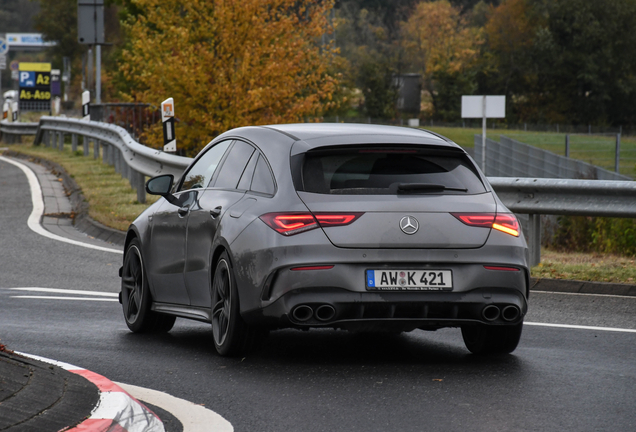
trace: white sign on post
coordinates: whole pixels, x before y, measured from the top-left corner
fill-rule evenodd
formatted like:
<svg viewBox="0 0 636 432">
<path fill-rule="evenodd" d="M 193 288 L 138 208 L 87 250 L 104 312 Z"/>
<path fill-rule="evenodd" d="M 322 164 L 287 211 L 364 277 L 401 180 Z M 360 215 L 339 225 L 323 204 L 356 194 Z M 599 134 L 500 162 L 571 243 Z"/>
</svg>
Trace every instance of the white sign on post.
<svg viewBox="0 0 636 432">
<path fill-rule="evenodd" d="M 18 120 L 18 114 L 19 106 L 18 102 L 14 102 L 16 101 L 12 102 L 11 101 L 12 120 L 10 121 L 15 122 L 19 121 Z"/>
<path fill-rule="evenodd" d="M 90 121 L 90 92 L 85 90 L 82 94 L 82 120 Z"/>
<path fill-rule="evenodd" d="M 174 103 L 173 98 L 169 98 L 162 102 L 161 107 L 163 131 L 164 143 L 163 151 L 172 153 L 176 152 L 176 138 L 174 124 Z"/>
<path fill-rule="evenodd" d="M 462 106 L 461 110 L 462 118 L 482 118 L 482 155 L 481 166 L 482 170 L 486 175 L 486 118 L 505 118 L 505 96 L 488 96 L 484 95 L 476 96 L 472 96 L 462 95 Z"/>
</svg>

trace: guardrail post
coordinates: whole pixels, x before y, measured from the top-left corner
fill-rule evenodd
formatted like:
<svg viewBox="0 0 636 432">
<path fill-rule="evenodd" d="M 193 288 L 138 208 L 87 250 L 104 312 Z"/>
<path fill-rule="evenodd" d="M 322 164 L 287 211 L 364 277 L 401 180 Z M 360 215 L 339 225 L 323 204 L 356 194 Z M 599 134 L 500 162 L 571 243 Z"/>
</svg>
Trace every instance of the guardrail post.
<svg viewBox="0 0 636 432">
<path fill-rule="evenodd" d="M 616 141 L 615 162 L 615 173 L 619 173 L 620 150 L 621 139 L 621 135 L 619 132 L 616 136 Z"/>
<path fill-rule="evenodd" d="M 143 174 L 131 169 L 131 177 L 130 181 L 133 188 L 136 189 L 137 195 L 137 201 L 142 204 L 146 202 L 145 180 L 145 176 Z"/>
<path fill-rule="evenodd" d="M 84 156 L 88 156 L 89 154 L 89 138 L 86 136 L 82 136 L 83 146 L 83 154 Z"/>
<path fill-rule="evenodd" d="M 115 168 L 116 172 L 123 176 L 122 173 L 122 161 L 121 152 L 118 150 L 120 149 L 115 149 Z"/>
<path fill-rule="evenodd" d="M 59 132 L 58 134 L 59 146 L 59 151 L 63 151 L 64 147 L 65 134 L 63 132 Z"/>
<path fill-rule="evenodd" d="M 129 179 L 130 177 L 131 169 L 126 158 L 126 153 L 122 151 L 121 156 L 121 160 L 122 170 L 121 174 L 123 179 L 124 178 Z"/>
<path fill-rule="evenodd" d="M 100 144 L 99 140 L 95 139 L 93 140 L 94 146 L 94 159 L 98 159 L 100 155 Z"/>
<path fill-rule="evenodd" d="M 78 142 L 78 138 L 77 134 L 71 134 L 71 137 L 72 151 L 74 154 L 77 150 Z"/>
<path fill-rule="evenodd" d="M 49 131 L 44 130 L 43 137 L 44 146 L 47 147 L 49 146 L 49 140 L 50 138 Z"/>
<path fill-rule="evenodd" d="M 534 267 L 540 263 L 541 231 L 541 215 L 537 214 L 529 214 L 528 234 L 529 262 L 530 267 Z"/>
<path fill-rule="evenodd" d="M 103 143 L 101 143 L 102 153 L 102 162 L 108 164 L 109 162 L 109 158 L 110 146 Z"/>
</svg>

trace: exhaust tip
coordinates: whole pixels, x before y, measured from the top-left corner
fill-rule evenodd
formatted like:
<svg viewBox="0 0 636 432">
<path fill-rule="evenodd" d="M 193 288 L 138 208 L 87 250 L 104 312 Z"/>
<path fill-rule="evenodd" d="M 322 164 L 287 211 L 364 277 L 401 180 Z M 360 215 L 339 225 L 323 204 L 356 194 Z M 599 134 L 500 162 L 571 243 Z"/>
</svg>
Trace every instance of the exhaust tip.
<svg viewBox="0 0 636 432">
<path fill-rule="evenodd" d="M 294 319 L 300 322 L 304 322 L 310 319 L 313 315 L 313 310 L 310 306 L 306 305 L 299 305 L 292 311 L 292 315 Z"/>
<path fill-rule="evenodd" d="M 335 315 L 336 311 L 334 307 L 330 305 L 322 305 L 317 308 L 317 309 L 315 314 L 317 319 L 321 321 L 328 321 L 332 319 Z"/>
<path fill-rule="evenodd" d="M 520 315 L 520 311 L 518 307 L 513 305 L 510 305 L 505 307 L 502 311 L 502 318 L 507 321 L 514 321 L 518 319 Z"/>
<path fill-rule="evenodd" d="M 488 305 L 482 310 L 482 314 L 483 318 L 487 321 L 493 321 L 500 317 L 500 308 L 494 305 Z"/>
</svg>

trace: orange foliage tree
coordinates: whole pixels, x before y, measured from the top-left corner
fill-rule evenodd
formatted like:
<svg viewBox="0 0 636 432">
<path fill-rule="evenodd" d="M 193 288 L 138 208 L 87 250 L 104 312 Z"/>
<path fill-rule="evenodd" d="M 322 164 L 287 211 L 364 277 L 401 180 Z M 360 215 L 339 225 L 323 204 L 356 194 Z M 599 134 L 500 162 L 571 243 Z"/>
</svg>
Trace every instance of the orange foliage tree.
<svg viewBox="0 0 636 432">
<path fill-rule="evenodd" d="M 315 117 L 333 106 L 338 82 L 332 66 L 337 57 L 333 45 L 321 43 L 321 36 L 331 30 L 327 17 L 334 0 L 187 0 L 134 0 L 135 8 L 142 13 L 131 17 L 125 25 L 130 42 L 123 52 L 120 73 L 126 81 L 125 99 L 159 105 L 165 98 L 174 97 L 176 108 L 178 146 L 192 155 L 220 133 L 238 126 L 302 121 L 306 117 Z M 151 145 L 160 146 L 162 129 L 158 125 L 149 132 L 148 141 Z"/>
<path fill-rule="evenodd" d="M 460 9 L 452 6 L 448 0 L 422 2 L 417 5 L 407 22 L 402 25 L 405 51 L 412 69 L 422 75 L 424 87 L 430 94 L 437 116 L 443 118 L 451 118 L 457 115 L 461 94 L 470 94 L 475 86 L 470 74 L 471 69 L 478 54 L 478 50 L 481 39 L 480 31 L 469 26 L 467 20 L 460 15 Z"/>
</svg>

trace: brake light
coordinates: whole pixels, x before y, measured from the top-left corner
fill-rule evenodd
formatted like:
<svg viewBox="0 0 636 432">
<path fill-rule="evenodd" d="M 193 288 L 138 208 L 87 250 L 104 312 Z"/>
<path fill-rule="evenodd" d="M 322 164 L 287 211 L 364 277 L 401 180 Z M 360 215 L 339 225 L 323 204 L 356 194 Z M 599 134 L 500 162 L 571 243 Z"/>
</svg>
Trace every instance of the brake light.
<svg viewBox="0 0 636 432">
<path fill-rule="evenodd" d="M 273 229 L 281 234 L 288 236 L 307 231 L 318 227 L 317 222 L 311 213 L 268 213 L 260 217 L 265 223 Z"/>
<path fill-rule="evenodd" d="M 364 213 L 348 213 L 344 214 L 338 213 L 316 213 L 314 214 L 320 225 L 324 227 L 331 226 L 340 226 L 349 225 Z"/>
<path fill-rule="evenodd" d="M 509 213 L 452 213 L 452 215 L 465 224 L 471 226 L 490 228 L 497 230 L 516 237 L 519 237 L 519 224 L 515 216 Z"/>
<path fill-rule="evenodd" d="M 260 219 L 273 229 L 283 235 L 290 236 L 320 227 L 326 227 L 343 226 L 351 224 L 363 214 L 362 212 L 354 212 L 350 213 L 269 213 L 261 216 Z"/>
</svg>

